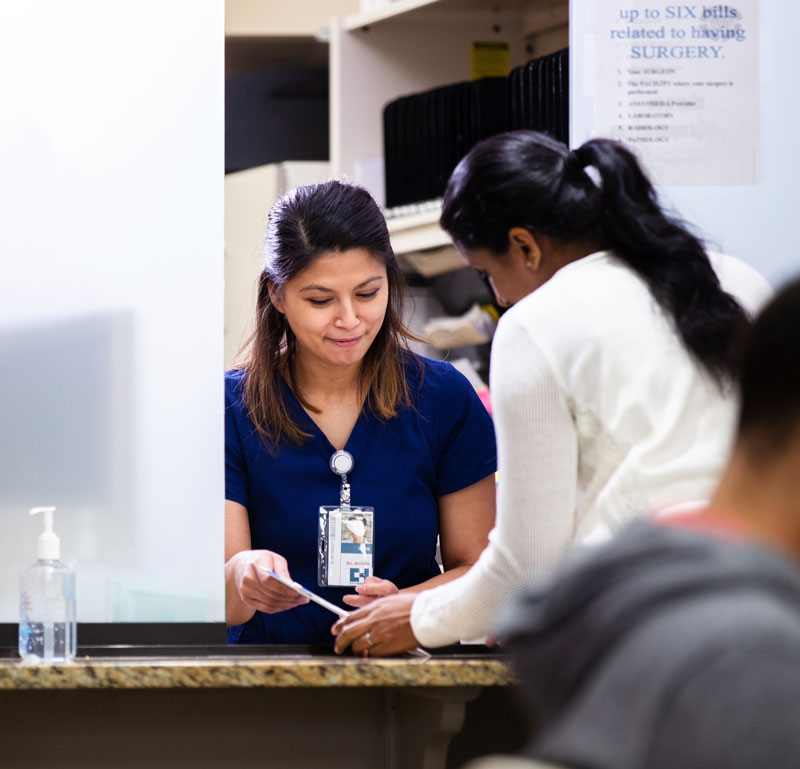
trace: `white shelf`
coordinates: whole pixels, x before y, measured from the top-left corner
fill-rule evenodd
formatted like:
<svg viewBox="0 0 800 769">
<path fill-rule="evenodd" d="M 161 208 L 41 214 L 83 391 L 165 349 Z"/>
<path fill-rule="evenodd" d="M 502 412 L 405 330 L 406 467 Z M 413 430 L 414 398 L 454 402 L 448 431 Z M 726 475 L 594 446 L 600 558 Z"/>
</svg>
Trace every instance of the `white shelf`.
<svg viewBox="0 0 800 769">
<path fill-rule="evenodd" d="M 568 0 L 396 0 L 376 8 L 347 15 L 343 20 L 343 28 L 349 31 L 358 30 L 395 19 L 406 21 L 420 22 L 431 19 L 436 15 L 443 19 L 448 16 L 452 19 L 466 15 L 485 15 L 489 13 L 502 15 L 511 13 L 515 14 L 526 13 L 532 9 L 536 13 L 550 13 L 552 8 L 568 9 Z M 538 30 L 534 29 L 532 34 L 536 34 Z"/>
<path fill-rule="evenodd" d="M 359 6 L 358 0 L 293 0 L 289 2 L 279 3 L 274 0 L 225 0 L 225 33 L 227 37 L 270 38 L 315 37 L 323 30 L 327 29 L 331 17 L 348 15 L 356 12 Z"/>
<path fill-rule="evenodd" d="M 407 13 L 424 7 L 438 4 L 442 0 L 397 0 L 384 6 L 367 11 L 357 13 L 346 16 L 343 21 L 343 29 L 350 31 L 363 28 Z"/>
<path fill-rule="evenodd" d="M 451 245 L 451 241 L 448 235 L 439 227 L 440 209 L 406 216 L 389 219 L 387 223 L 391 238 L 392 246 L 396 254 L 400 254 Z"/>
</svg>

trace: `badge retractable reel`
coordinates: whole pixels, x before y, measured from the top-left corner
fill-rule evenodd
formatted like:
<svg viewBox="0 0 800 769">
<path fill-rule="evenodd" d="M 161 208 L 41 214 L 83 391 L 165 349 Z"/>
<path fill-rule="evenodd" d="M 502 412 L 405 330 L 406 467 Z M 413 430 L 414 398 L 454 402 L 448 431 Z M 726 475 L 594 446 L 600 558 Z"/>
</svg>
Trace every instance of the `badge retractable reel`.
<svg viewBox="0 0 800 769">
<path fill-rule="evenodd" d="M 318 532 L 318 584 L 322 586 L 339 586 L 348 587 L 357 585 L 373 574 L 374 540 L 374 507 L 351 506 L 351 488 L 347 478 L 354 468 L 354 458 L 348 451 L 338 450 L 330 457 L 329 464 L 331 471 L 341 478 L 339 506 L 320 506 Z"/>
</svg>

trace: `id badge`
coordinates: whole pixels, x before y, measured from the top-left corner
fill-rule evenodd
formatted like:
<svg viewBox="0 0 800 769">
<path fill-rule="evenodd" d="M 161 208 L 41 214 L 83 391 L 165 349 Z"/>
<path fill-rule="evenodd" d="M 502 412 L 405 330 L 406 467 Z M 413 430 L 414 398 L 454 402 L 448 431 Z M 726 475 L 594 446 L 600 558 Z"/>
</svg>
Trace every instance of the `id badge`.
<svg viewBox="0 0 800 769">
<path fill-rule="evenodd" d="M 374 507 L 346 506 L 320 506 L 319 511 L 318 542 L 318 585 L 323 586 L 339 586 L 348 587 L 360 584 L 373 575 L 374 527 Z"/>
</svg>

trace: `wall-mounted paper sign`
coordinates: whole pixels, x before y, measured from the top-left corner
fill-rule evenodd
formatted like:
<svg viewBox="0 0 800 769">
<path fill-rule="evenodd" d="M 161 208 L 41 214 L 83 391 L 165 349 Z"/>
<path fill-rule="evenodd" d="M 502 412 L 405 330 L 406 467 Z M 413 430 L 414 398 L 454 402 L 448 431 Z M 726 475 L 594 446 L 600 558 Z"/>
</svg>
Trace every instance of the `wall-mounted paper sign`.
<svg viewBox="0 0 800 769">
<path fill-rule="evenodd" d="M 659 185 L 696 185 L 758 184 L 759 172 L 759 0 L 738 0 L 733 4 L 677 4 L 654 0 L 597 0 L 595 135 L 623 140 L 636 150 Z"/>
</svg>

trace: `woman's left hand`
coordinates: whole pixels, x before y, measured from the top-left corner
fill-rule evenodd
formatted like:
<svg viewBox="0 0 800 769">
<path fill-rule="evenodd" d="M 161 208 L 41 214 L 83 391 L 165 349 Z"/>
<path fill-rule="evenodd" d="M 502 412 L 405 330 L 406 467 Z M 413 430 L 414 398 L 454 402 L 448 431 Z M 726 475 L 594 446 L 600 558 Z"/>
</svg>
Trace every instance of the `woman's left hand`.
<svg viewBox="0 0 800 769">
<path fill-rule="evenodd" d="M 361 608 L 373 603 L 376 599 L 385 597 L 399 592 L 397 586 L 391 581 L 372 576 L 356 587 L 355 588 L 356 595 L 345 595 L 342 600 L 347 604 L 354 607 Z"/>
<path fill-rule="evenodd" d="M 336 637 L 335 648 L 336 654 L 342 654 L 350 645 L 357 656 L 386 656 L 406 652 L 417 647 L 419 643 L 412 631 L 410 621 L 411 608 L 416 595 L 412 593 L 400 593 L 395 595 L 390 595 L 350 614 L 336 623 L 331 631 Z"/>
</svg>

